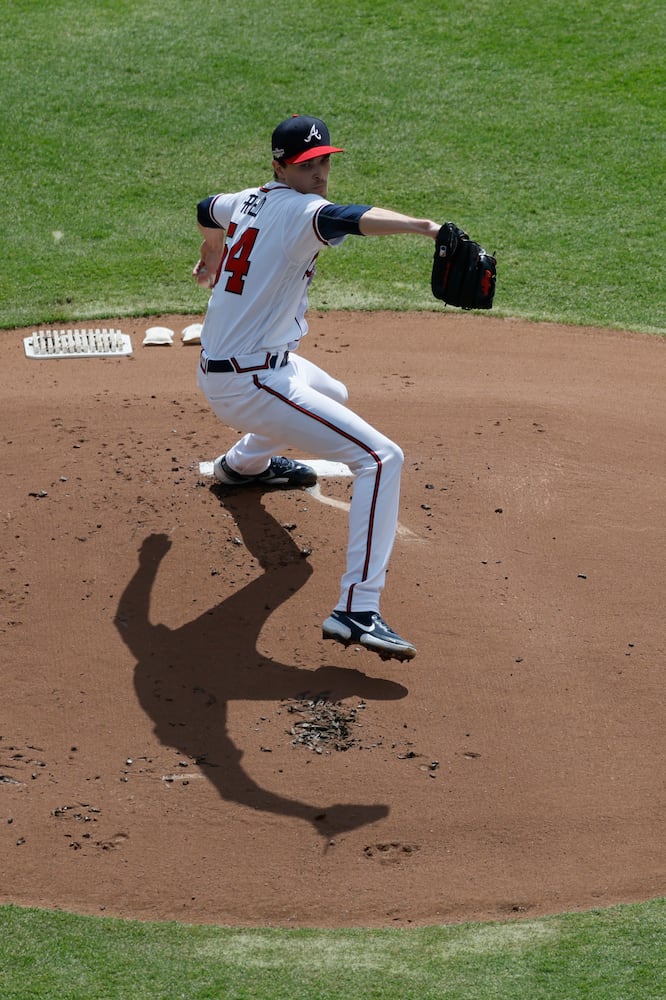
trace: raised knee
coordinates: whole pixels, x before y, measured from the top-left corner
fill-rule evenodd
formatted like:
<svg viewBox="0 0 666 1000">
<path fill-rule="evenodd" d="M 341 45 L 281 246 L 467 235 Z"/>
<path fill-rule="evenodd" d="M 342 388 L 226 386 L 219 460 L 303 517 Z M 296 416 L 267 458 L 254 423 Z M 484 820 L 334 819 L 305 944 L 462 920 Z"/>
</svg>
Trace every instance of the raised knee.
<svg viewBox="0 0 666 1000">
<path fill-rule="evenodd" d="M 401 448 L 392 441 L 388 439 L 384 439 L 380 446 L 375 449 L 374 454 L 374 461 L 378 460 L 380 465 L 387 470 L 390 468 L 393 473 L 400 473 L 404 462 L 404 454 Z"/>
<path fill-rule="evenodd" d="M 333 387 L 333 392 L 330 394 L 332 398 L 343 405 L 347 404 L 349 397 L 349 393 L 346 385 L 338 380 L 334 380 Z"/>
<path fill-rule="evenodd" d="M 390 462 L 398 467 L 402 467 L 404 460 L 404 451 L 394 442 L 387 439 L 387 445 L 385 455 L 382 456 L 382 462 Z"/>
<path fill-rule="evenodd" d="M 404 454 L 401 448 L 388 438 L 382 438 L 376 442 L 355 460 L 348 463 L 355 476 L 365 473 L 374 473 L 378 467 L 400 474 L 404 461 Z"/>
</svg>

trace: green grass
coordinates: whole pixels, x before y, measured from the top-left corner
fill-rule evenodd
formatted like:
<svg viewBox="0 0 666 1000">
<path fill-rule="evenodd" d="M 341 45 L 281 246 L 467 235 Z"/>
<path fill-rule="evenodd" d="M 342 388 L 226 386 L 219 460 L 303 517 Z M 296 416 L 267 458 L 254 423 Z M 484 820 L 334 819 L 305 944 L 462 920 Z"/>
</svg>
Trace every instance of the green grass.
<svg viewBox="0 0 666 1000">
<path fill-rule="evenodd" d="M 666 994 L 666 967 L 663 944 L 666 927 L 666 900 L 635 906 L 622 906 L 602 911 L 506 923 L 379 931 L 247 930 L 129 922 L 9 908 L 0 909 L 0 997 L 15 1000 L 147 1000 L 153 998 L 196 1000 L 449 1000 L 661 1000 Z"/>
<path fill-rule="evenodd" d="M 615 4 L 585 0 L 509 0 L 479 8 L 464 1 L 394 3 L 390 0 L 306 0 L 276 4 L 251 0 L 215 5 L 199 0 L 14 1 L 3 8 L 2 219 L 4 261 L 0 277 L 0 327 L 121 315 L 203 311 L 207 297 L 189 280 L 198 245 L 193 206 L 204 195 L 263 181 L 269 174 L 269 135 L 274 124 L 295 110 L 322 115 L 347 153 L 334 161 L 331 197 L 389 206 L 413 214 L 457 221 L 499 257 L 495 314 L 654 331 L 664 330 L 664 240 L 663 50 L 666 16 L 659 0 Z M 440 308 L 428 291 L 431 246 L 418 238 L 349 239 L 343 248 L 322 254 L 311 301 L 316 308 Z"/>
</svg>

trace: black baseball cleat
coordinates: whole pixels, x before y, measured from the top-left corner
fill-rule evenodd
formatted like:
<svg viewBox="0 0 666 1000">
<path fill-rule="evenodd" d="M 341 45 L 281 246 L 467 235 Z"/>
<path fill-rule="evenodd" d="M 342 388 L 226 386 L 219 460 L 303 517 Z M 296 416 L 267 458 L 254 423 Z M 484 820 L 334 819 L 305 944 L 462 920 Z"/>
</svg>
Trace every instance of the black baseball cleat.
<svg viewBox="0 0 666 1000">
<path fill-rule="evenodd" d="M 393 658 L 402 661 L 414 658 L 417 650 L 412 644 L 395 633 L 381 617 L 378 612 L 360 612 L 346 613 L 335 609 L 324 622 L 322 628 L 324 639 L 331 639 L 347 646 L 353 643 L 357 643 L 376 653 L 384 660 Z"/>
<path fill-rule="evenodd" d="M 255 475 L 244 475 L 231 470 L 226 461 L 226 455 L 221 455 L 214 462 L 214 475 L 217 481 L 226 486 L 261 486 L 291 488 L 301 488 L 313 486 L 317 481 L 317 473 L 312 467 L 281 456 L 272 457 L 268 468 L 262 473 Z"/>
</svg>

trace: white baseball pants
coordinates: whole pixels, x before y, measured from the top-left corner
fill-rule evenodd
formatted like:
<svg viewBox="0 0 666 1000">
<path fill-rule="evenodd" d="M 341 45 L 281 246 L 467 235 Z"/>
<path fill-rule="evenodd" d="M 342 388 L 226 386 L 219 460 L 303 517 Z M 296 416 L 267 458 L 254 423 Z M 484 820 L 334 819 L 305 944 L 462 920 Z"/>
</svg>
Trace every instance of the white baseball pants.
<svg viewBox="0 0 666 1000">
<path fill-rule="evenodd" d="M 218 418 L 228 426 L 243 426 L 248 432 L 226 453 L 231 469 L 246 475 L 259 474 L 267 468 L 271 457 L 286 447 L 296 449 L 304 455 L 347 464 L 355 477 L 349 516 L 349 536 L 346 566 L 336 609 L 344 611 L 377 611 L 396 532 L 403 454 L 399 446 L 375 429 L 345 405 L 348 395 L 346 387 L 307 359 L 291 353 L 286 366 L 252 373 L 206 373 L 199 368 L 199 385 Z"/>
</svg>

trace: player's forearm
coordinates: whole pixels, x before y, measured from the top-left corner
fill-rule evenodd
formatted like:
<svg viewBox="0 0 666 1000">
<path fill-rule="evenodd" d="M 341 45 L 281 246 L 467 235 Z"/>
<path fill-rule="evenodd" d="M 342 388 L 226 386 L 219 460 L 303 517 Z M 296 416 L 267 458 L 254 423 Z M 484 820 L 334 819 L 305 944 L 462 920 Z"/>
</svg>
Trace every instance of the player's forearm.
<svg viewBox="0 0 666 1000">
<path fill-rule="evenodd" d="M 203 236 L 203 241 L 200 248 L 200 258 L 193 270 L 193 274 L 198 284 L 209 287 L 217 272 L 223 251 L 226 233 L 224 229 L 203 227 L 200 223 L 199 228 Z"/>
<path fill-rule="evenodd" d="M 419 219 L 404 215 L 394 211 L 377 207 L 373 207 L 363 214 L 359 223 L 359 227 L 362 234 L 368 236 L 374 236 L 407 233 L 426 236 L 435 239 L 440 229 L 440 224 L 428 219 Z"/>
<path fill-rule="evenodd" d="M 203 241 L 201 247 L 201 251 L 212 257 L 221 255 L 224 246 L 226 235 L 226 230 L 219 228 L 208 228 L 198 224 L 203 237 Z"/>
</svg>

